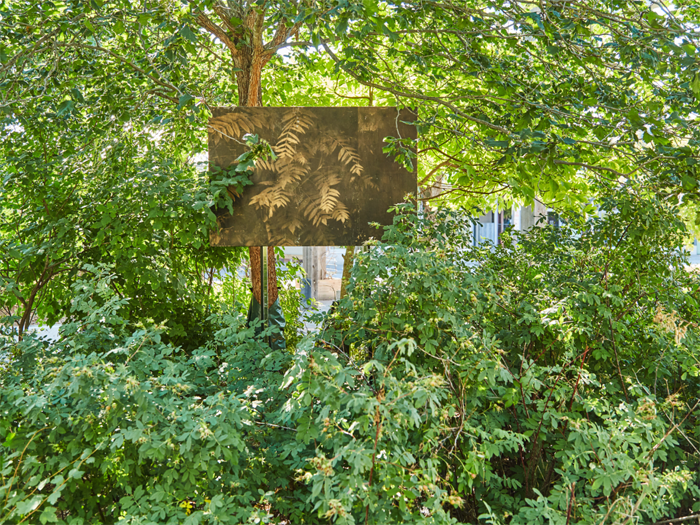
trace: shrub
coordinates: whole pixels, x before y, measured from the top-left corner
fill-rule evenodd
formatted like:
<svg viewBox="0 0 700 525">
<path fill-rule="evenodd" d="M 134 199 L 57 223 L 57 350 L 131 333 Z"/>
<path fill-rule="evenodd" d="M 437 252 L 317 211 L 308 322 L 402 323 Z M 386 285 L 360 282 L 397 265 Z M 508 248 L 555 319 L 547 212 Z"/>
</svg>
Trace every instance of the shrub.
<svg viewBox="0 0 700 525">
<path fill-rule="evenodd" d="M 427 221 L 409 213 L 401 217 L 382 242 L 356 265 L 348 299 L 340 303 L 324 336 L 326 348 L 303 358 L 295 370 L 301 381 L 299 397 L 295 399 L 302 437 L 315 442 L 316 456 L 303 472 L 320 512 L 343 521 L 399 522 L 429 517 L 443 521 L 442 509 L 464 523 L 583 523 L 622 522 L 635 515 L 648 522 L 692 513 L 700 508 L 698 438 L 698 276 L 686 270 L 681 250 L 684 230 L 673 208 L 658 199 L 627 192 L 603 202 L 600 216 L 573 219 L 561 229 L 544 226 L 525 234 L 512 233 L 500 247 L 469 248 L 464 216 L 443 212 Z"/>
<path fill-rule="evenodd" d="M 347 294 L 324 319 L 321 332 L 297 340 L 292 350 L 270 350 L 234 307 L 210 315 L 206 331 L 213 334 L 200 348 L 185 351 L 160 338 L 161 328 L 145 322 L 136 330 L 119 315 L 129 304 L 110 292 L 110 274 L 93 269 L 101 278 L 74 285 L 73 313 L 55 345 L 27 335 L 21 342 L 5 337 L 0 406 L 3 523 L 232 523 L 251 522 L 326 523 L 625 523 L 634 517 L 647 523 L 700 511 L 698 435 L 698 277 L 685 269 L 681 250 L 684 228 L 667 202 L 629 191 L 603 202 L 599 216 L 571 218 L 560 230 L 545 226 L 524 234 L 509 233 L 500 247 L 470 247 L 467 219 L 458 212 L 438 211 L 428 221 L 404 207 L 382 242 L 359 256 Z"/>
</svg>

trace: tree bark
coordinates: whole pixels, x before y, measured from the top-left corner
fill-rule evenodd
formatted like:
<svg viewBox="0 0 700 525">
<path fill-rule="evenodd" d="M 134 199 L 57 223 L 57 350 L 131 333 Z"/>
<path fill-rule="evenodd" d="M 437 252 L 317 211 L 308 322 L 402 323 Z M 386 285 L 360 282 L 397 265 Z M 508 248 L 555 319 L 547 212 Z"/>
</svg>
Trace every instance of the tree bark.
<svg viewBox="0 0 700 525">
<path fill-rule="evenodd" d="M 223 26 L 209 18 L 203 11 L 199 13 L 197 19 L 198 24 L 221 41 L 228 49 L 231 54 L 236 71 L 235 75 L 238 91 L 238 106 L 258 107 L 262 106 L 262 87 L 261 78 L 262 70 L 283 43 L 298 30 L 302 22 L 292 23 L 285 19 L 277 20 L 274 36 L 267 44 L 263 42 L 266 8 L 244 7 L 241 3 L 237 6 L 215 0 L 212 7 Z M 249 251 L 251 266 L 251 279 L 254 297 L 261 305 L 261 274 L 260 269 L 261 247 L 250 247 Z M 268 307 L 278 299 L 278 285 L 275 261 L 274 247 L 268 247 Z M 238 18 L 244 20 L 243 24 L 230 22 L 234 15 Z"/>
<path fill-rule="evenodd" d="M 253 49 L 247 48 L 233 54 L 234 62 L 237 68 L 241 70 L 236 72 L 239 100 L 239 106 L 262 107 L 262 91 L 261 74 L 265 63 L 263 50 L 256 45 Z M 261 247 L 249 247 L 249 253 L 251 268 L 251 281 L 253 297 L 262 305 L 261 288 L 262 284 L 261 265 Z M 276 260 L 273 246 L 268 248 L 268 308 L 278 299 L 278 283 L 276 271 Z"/>
<path fill-rule="evenodd" d="M 340 299 L 344 298 L 347 294 L 347 285 L 349 281 L 351 272 L 352 266 L 354 262 L 354 258 L 355 246 L 346 246 L 346 252 L 343 257 L 343 271 L 341 281 Z"/>
<path fill-rule="evenodd" d="M 261 267 L 261 247 L 250 247 L 249 251 L 251 270 L 251 280 L 253 295 L 260 305 L 262 304 L 261 291 L 261 283 L 262 279 L 260 271 Z M 278 297 L 278 284 L 275 265 L 276 261 L 274 253 L 274 247 L 269 247 L 268 252 L 268 306 L 272 305 Z"/>
<path fill-rule="evenodd" d="M 257 107 L 261 106 L 261 77 L 262 67 L 257 65 L 253 62 L 248 69 L 237 73 L 238 77 L 239 93 L 239 105 Z M 251 268 L 251 280 L 253 295 L 260 305 L 262 304 L 261 289 L 261 247 L 249 247 L 249 253 Z M 276 260 L 273 246 L 268 248 L 268 306 L 271 306 L 278 298 L 278 283 L 276 271 Z M 248 73 L 244 77 L 242 73 Z M 242 84 L 245 89 L 241 90 Z"/>
</svg>

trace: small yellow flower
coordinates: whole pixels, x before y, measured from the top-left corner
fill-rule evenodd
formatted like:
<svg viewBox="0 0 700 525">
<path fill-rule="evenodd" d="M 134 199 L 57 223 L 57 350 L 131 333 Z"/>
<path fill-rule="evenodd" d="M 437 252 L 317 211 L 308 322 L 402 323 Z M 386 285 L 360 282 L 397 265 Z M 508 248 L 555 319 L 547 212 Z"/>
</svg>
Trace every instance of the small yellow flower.
<svg viewBox="0 0 700 525">
<path fill-rule="evenodd" d="M 179 507 L 183 508 L 185 511 L 188 516 L 192 511 L 193 506 L 192 502 L 188 500 L 183 500 L 179 505 Z"/>
</svg>

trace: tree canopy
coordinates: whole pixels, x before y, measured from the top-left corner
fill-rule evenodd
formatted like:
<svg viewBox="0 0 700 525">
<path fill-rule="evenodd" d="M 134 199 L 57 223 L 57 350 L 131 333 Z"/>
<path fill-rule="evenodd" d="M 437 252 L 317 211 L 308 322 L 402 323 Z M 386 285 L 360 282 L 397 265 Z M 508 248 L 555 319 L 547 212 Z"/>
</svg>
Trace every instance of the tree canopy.
<svg viewBox="0 0 700 525">
<path fill-rule="evenodd" d="M 579 209 L 595 194 L 595 180 L 644 180 L 647 189 L 681 201 L 689 218 L 696 217 L 700 68 L 697 58 L 698 6 L 685 0 L 670 4 L 642 1 L 423 1 L 411 2 L 341 1 L 71 2 L 13 2 L 2 3 L 0 26 L 0 105 L 3 115 L 2 161 L 6 178 L 3 194 L 6 209 L 23 207 L 21 216 L 3 215 L 3 228 L 7 235 L 4 279 L 26 312 L 40 305 L 34 299 L 56 293 L 41 293 L 59 272 L 75 273 L 76 265 L 61 263 L 72 249 L 78 254 L 106 238 L 117 244 L 127 223 L 111 224 L 111 218 L 135 204 L 145 216 L 129 225 L 143 237 L 169 235 L 171 251 L 179 238 L 199 250 L 191 264 L 200 264 L 206 242 L 206 220 L 184 226 L 185 210 L 142 195 L 126 204 L 129 191 L 107 192 L 113 170 L 129 170 L 135 175 L 129 184 L 145 184 L 144 170 L 166 165 L 193 175 L 191 160 L 204 152 L 206 124 L 211 106 L 240 104 L 293 105 L 386 104 L 415 107 L 419 114 L 419 185 L 438 189 L 423 195 L 469 206 L 494 204 L 494 200 L 531 202 L 535 198 L 560 209 Z M 83 214 L 70 233 L 53 222 L 44 232 L 55 248 L 20 249 L 25 228 L 35 228 L 53 216 L 67 217 L 69 207 Z M 387 145 L 387 151 L 412 163 L 410 150 L 397 135 Z M 192 206 L 204 211 L 224 197 L 222 184 Z M 58 307 L 41 301 L 41 317 L 51 317 Z M 198 191 L 182 186 L 187 201 Z M 14 201 L 13 192 L 21 192 L 23 201 Z"/>
<path fill-rule="evenodd" d="M 203 127 L 207 106 L 263 102 L 267 105 L 362 103 L 367 100 L 419 107 L 421 118 L 421 179 L 424 185 L 438 178 L 451 185 L 451 197 L 457 199 L 500 194 L 567 205 L 587 198 L 589 177 L 651 178 L 662 189 L 696 193 L 697 119 L 700 73 L 697 63 L 698 7 L 691 2 L 600 1 L 423 1 L 413 2 L 342 1 L 116 2 L 86 2 L 10 3 L 4 9 L 2 31 L 2 103 L 5 113 L 21 120 L 23 114 L 60 115 L 65 121 L 79 120 L 106 110 L 120 121 L 140 121 L 190 137 Z"/>
</svg>

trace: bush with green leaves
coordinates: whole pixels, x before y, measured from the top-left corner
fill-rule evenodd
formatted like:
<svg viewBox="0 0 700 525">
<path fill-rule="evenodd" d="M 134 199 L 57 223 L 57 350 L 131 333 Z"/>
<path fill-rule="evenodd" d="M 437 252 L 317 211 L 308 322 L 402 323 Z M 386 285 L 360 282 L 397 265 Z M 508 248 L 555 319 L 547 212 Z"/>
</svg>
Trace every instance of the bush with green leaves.
<svg viewBox="0 0 700 525">
<path fill-rule="evenodd" d="M 299 358 L 295 377 L 301 379 L 301 394 L 293 403 L 302 438 L 314 442 L 317 454 L 302 473 L 321 512 L 342 522 L 387 523 L 443 517 L 442 511 L 464 523 L 624 523 L 633 516 L 645 523 L 700 511 L 699 416 L 698 277 L 686 269 L 681 244 L 684 231 L 675 209 L 660 199 L 626 189 L 601 203 L 600 214 L 586 220 L 574 217 L 559 230 L 546 225 L 525 234 L 507 234 L 501 247 L 470 248 L 465 217 L 442 212 L 426 221 L 406 213 L 377 248 L 359 256 L 348 298 L 339 304 L 323 335 L 325 350 Z"/>
<path fill-rule="evenodd" d="M 572 217 L 559 230 L 545 225 L 524 234 L 511 233 L 499 247 L 471 247 L 468 220 L 458 212 L 438 211 L 426 219 L 404 207 L 382 242 L 358 256 L 348 294 L 321 321 L 321 331 L 302 338 L 289 350 L 270 350 L 235 308 L 218 308 L 209 318 L 213 335 L 196 349 L 186 351 L 159 337 L 161 328 L 122 319 L 127 300 L 114 294 L 105 269 L 92 268 L 99 280 L 79 281 L 73 287 L 73 312 L 54 345 L 28 335 L 21 341 L 4 338 L 0 405 L 1 521 L 8 523 L 493 523 L 625 523 L 633 519 L 647 523 L 700 511 L 698 438 L 700 433 L 697 274 L 686 270 L 681 244 L 685 231 L 668 202 L 628 189 L 601 203 L 600 214 L 588 218 Z"/>
<path fill-rule="evenodd" d="M 110 284 L 119 296 L 131 299 L 130 307 L 120 315 L 135 321 L 151 318 L 157 323 L 169 322 L 163 337 L 194 349 L 211 333 L 197 331 L 208 315 L 211 297 L 209 276 L 227 266 L 237 266 L 245 256 L 241 248 L 216 249 L 208 246 L 208 234 L 216 219 L 210 207 L 230 202 L 226 188 L 229 179 L 200 170 L 180 149 L 185 140 L 170 140 L 167 133 L 148 126 L 126 125 L 94 108 L 92 113 L 72 120 L 53 114 L 33 114 L 15 122 L 4 118 L 0 162 L 0 312 L 17 316 L 13 323 L 21 337 L 35 318 L 52 325 L 69 315 L 72 295 L 71 286 L 85 271 L 85 264 L 110 264 L 115 275 Z M 99 146 L 99 153 L 83 148 L 83 141 Z"/>
<path fill-rule="evenodd" d="M 112 276 L 101 273 L 98 282 L 79 282 L 75 287 L 74 318 L 61 328 L 61 339 L 53 345 L 29 336 L 14 346 L 16 353 L 2 377 L 3 398 L 0 425 L 4 440 L 2 474 L 2 523 L 103 523 L 216 522 L 235 523 L 264 512 L 255 508 L 262 497 L 253 485 L 261 485 L 255 473 L 257 458 L 245 442 L 256 425 L 255 404 L 244 395 L 238 395 L 225 386 L 233 372 L 224 360 L 228 354 L 250 344 L 253 329 L 244 327 L 244 318 L 238 313 L 220 316 L 219 323 L 226 326 L 208 345 L 189 354 L 161 340 L 162 327 L 146 326 L 132 333 L 126 330 L 127 322 L 118 315 L 126 300 L 116 297 L 111 287 Z M 227 352 L 216 346 L 228 337 Z"/>
</svg>

